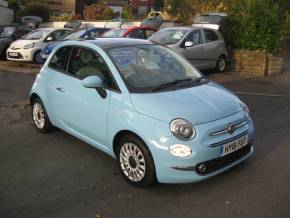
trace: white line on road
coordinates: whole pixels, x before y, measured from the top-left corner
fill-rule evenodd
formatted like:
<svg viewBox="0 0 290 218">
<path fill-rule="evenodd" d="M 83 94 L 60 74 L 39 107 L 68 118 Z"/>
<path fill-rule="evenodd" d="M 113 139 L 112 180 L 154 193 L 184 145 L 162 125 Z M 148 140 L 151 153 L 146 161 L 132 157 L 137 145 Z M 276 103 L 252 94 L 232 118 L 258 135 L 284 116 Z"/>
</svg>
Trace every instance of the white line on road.
<svg viewBox="0 0 290 218">
<path fill-rule="evenodd" d="M 244 92 L 234 92 L 235 94 L 246 95 L 258 96 L 271 97 L 287 98 L 290 98 L 290 95 L 284 95 L 272 94 L 260 93 Z"/>
</svg>

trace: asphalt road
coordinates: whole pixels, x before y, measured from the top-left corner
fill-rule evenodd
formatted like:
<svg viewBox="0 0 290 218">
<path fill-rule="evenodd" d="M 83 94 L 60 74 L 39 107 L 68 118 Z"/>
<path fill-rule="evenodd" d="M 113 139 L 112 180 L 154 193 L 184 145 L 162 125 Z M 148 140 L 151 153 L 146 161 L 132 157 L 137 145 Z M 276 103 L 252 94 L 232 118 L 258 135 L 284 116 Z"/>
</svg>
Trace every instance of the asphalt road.
<svg viewBox="0 0 290 218">
<path fill-rule="evenodd" d="M 0 76 L 0 202 L 0 218 L 19 217 L 53 217 L 82 218 L 107 217 L 120 218 L 187 217 L 261 217 L 290 218 L 290 81 L 290 74 L 266 79 L 245 79 L 223 82 L 223 75 L 209 75 L 213 80 L 217 80 L 230 89 L 239 93 L 240 97 L 249 105 L 256 126 L 255 153 L 253 157 L 240 165 L 222 174 L 200 183 L 177 185 L 158 184 L 148 189 L 135 188 L 125 182 L 119 173 L 115 160 L 85 143 L 61 131 L 56 131 L 44 135 L 37 132 L 30 121 L 29 109 L 26 105 L 26 97 L 35 75 L 33 74 L 9 73 L 1 71 Z"/>
</svg>

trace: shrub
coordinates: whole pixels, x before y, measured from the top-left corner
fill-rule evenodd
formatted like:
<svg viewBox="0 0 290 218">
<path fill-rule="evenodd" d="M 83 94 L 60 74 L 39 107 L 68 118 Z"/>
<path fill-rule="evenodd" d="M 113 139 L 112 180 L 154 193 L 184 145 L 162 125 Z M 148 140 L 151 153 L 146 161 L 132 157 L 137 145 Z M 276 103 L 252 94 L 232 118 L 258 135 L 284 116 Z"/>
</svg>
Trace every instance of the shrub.
<svg viewBox="0 0 290 218">
<path fill-rule="evenodd" d="M 129 5 L 125 5 L 123 8 L 122 13 L 121 11 L 121 16 L 123 19 L 127 19 L 129 20 L 134 18 L 134 14 L 133 10 L 134 11 L 133 7 Z"/>
<path fill-rule="evenodd" d="M 280 52 L 282 47 L 283 31 L 283 22 L 281 22 L 279 15 L 279 7 L 277 3 L 271 6 L 267 0 L 258 0 L 254 1 L 246 0 L 242 0 L 233 7 L 233 13 L 231 16 L 231 21 L 230 23 L 235 25 L 229 27 L 229 33 L 225 33 L 226 40 L 233 44 L 233 46 L 240 49 L 257 50 L 264 50 L 270 53 L 276 54 Z"/>
<path fill-rule="evenodd" d="M 113 19 L 115 15 L 113 11 L 106 5 L 101 3 L 97 3 L 99 4 L 93 4 L 86 7 L 83 13 L 84 20 L 94 21 L 95 20 L 108 20 Z"/>
<path fill-rule="evenodd" d="M 50 15 L 50 13 L 47 7 L 41 5 L 35 4 L 30 4 L 25 8 L 21 10 L 20 9 L 19 15 L 20 17 L 25 16 L 38 16 L 42 18 L 44 22 L 45 22 L 49 21 Z"/>
<path fill-rule="evenodd" d="M 285 35 L 290 35 L 290 13 L 287 12 L 285 16 L 286 17 L 285 20 L 285 27 L 284 25 L 285 28 L 285 32 L 284 30 Z"/>
</svg>

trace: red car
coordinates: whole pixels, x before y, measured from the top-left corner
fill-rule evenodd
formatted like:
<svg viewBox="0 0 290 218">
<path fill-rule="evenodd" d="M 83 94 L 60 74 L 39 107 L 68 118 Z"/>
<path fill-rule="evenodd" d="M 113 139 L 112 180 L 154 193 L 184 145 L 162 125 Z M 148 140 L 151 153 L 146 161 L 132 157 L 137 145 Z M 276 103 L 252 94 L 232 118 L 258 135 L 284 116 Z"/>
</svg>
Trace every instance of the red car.
<svg viewBox="0 0 290 218">
<path fill-rule="evenodd" d="M 141 26 L 132 26 L 128 27 L 125 27 L 112 29 L 109 31 L 105 32 L 102 36 L 102 37 L 109 38 L 113 38 L 124 37 L 142 39 L 146 39 L 156 32 L 157 30 L 151 27 Z"/>
</svg>

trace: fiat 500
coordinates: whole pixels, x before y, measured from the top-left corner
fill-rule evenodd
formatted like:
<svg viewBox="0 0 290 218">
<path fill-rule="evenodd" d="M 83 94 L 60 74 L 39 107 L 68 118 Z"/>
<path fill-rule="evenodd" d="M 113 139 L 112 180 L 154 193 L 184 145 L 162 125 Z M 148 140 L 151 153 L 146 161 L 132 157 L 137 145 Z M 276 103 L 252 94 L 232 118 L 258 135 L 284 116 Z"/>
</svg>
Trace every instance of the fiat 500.
<svg viewBox="0 0 290 218">
<path fill-rule="evenodd" d="M 164 183 L 181 183 L 196 182 L 210 177 L 226 170 L 246 159 L 253 153 L 253 145 L 254 130 L 248 107 L 236 96 L 216 83 L 210 81 L 204 76 L 190 63 L 176 52 L 165 46 L 144 40 L 134 39 L 103 39 L 80 41 L 61 42 L 53 51 L 38 75 L 30 93 L 30 100 L 32 107 L 32 118 L 36 128 L 42 133 L 47 132 L 56 126 L 115 158 L 121 173 L 127 181 L 134 185 L 144 187 L 152 184 L 157 181 Z"/>
</svg>

